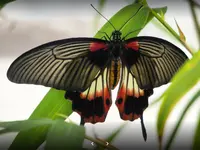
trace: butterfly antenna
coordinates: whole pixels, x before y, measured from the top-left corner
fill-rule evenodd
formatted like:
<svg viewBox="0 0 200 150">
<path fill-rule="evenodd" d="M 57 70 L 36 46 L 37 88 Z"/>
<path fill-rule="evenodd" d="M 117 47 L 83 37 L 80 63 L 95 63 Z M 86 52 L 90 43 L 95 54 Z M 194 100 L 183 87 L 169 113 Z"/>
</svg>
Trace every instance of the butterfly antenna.
<svg viewBox="0 0 200 150">
<path fill-rule="evenodd" d="M 143 6 L 144 5 L 140 6 L 138 10 L 125 22 L 125 23 L 119 30 L 120 32 L 122 28 L 135 16 L 139 11 L 140 9 L 141 11 L 141 9 Z"/>
<path fill-rule="evenodd" d="M 108 21 L 110 25 L 114 28 L 115 31 L 116 29 L 112 23 L 105 17 L 102 15 L 91 3 L 91 5 L 99 14 L 100 15 L 106 20 Z"/>
</svg>

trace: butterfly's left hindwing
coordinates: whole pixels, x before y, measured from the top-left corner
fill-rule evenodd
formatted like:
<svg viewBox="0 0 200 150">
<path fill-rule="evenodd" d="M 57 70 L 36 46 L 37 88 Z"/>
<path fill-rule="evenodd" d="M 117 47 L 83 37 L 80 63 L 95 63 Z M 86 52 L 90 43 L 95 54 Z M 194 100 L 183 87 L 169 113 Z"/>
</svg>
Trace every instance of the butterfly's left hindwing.
<svg viewBox="0 0 200 150">
<path fill-rule="evenodd" d="M 68 99 L 70 99 L 72 102 L 72 109 L 77 112 L 81 116 L 82 122 L 89 122 L 91 123 L 104 122 L 106 118 L 108 111 L 112 103 L 111 96 L 111 92 L 108 86 L 109 73 L 107 68 L 105 68 L 103 72 L 98 75 L 92 83 L 86 90 L 82 92 L 76 91 L 66 91 L 65 97 Z"/>
<path fill-rule="evenodd" d="M 148 100 L 149 96 L 153 94 L 153 89 L 144 90 L 144 89 L 139 88 L 135 78 L 130 71 L 125 65 L 123 65 L 121 81 L 120 84 L 117 97 L 116 102 L 115 102 L 118 108 L 120 115 L 120 117 L 124 120 L 128 120 L 132 121 L 141 117 L 143 113 L 143 112 L 148 106 Z"/>
</svg>

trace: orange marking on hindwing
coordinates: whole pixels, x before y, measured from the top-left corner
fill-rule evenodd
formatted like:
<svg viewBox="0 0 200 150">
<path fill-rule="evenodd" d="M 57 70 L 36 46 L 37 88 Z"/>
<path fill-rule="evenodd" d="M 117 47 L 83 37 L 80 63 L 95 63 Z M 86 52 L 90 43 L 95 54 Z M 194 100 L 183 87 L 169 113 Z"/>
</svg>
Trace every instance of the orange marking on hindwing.
<svg viewBox="0 0 200 150">
<path fill-rule="evenodd" d="M 81 94 L 80 92 L 80 98 L 82 99 L 86 99 L 86 94 L 82 92 Z"/>
<path fill-rule="evenodd" d="M 102 90 L 100 91 L 96 91 L 96 97 L 101 97 L 103 95 Z"/>
<path fill-rule="evenodd" d="M 129 96 L 133 96 L 133 89 L 127 89 L 127 95 Z"/>
<path fill-rule="evenodd" d="M 117 97 L 118 100 L 120 98 L 125 99 L 126 95 L 126 88 L 124 84 L 122 84 L 121 89 L 120 87 Z"/>
<path fill-rule="evenodd" d="M 139 89 L 139 92 L 140 96 L 144 96 L 144 90 Z"/>
<path fill-rule="evenodd" d="M 110 99 L 110 93 L 107 87 L 105 87 L 104 90 L 104 99 Z"/>
<path fill-rule="evenodd" d="M 89 101 L 94 100 L 94 93 L 89 93 L 87 98 Z"/>
</svg>

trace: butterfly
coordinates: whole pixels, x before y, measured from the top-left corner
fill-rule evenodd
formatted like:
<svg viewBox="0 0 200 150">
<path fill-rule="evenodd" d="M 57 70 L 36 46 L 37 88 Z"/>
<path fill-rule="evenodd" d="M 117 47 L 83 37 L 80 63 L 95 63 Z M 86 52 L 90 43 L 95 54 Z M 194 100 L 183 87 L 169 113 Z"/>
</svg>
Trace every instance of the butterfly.
<svg viewBox="0 0 200 150">
<path fill-rule="evenodd" d="M 10 81 L 17 83 L 21 83 L 41 85 L 54 88 L 60 90 L 66 90 L 65 97 L 72 101 L 72 109 L 78 113 L 81 117 L 81 125 L 87 122 L 91 123 L 104 122 L 108 112 L 112 103 L 111 96 L 111 92 L 119 83 L 119 87 L 117 97 L 115 103 L 118 109 L 121 119 L 133 121 L 139 118 L 141 119 L 142 130 L 145 141 L 147 137 L 143 121 L 143 112 L 148 106 L 148 99 L 153 93 L 153 89 L 169 82 L 173 76 L 188 58 L 181 49 L 169 42 L 160 38 L 148 36 L 142 36 L 130 38 L 126 40 L 121 35 L 121 31 L 115 29 L 110 37 L 102 39 L 83 37 L 71 38 L 49 42 L 34 48 L 24 53 L 15 60 L 8 69 L 7 76 Z"/>
</svg>

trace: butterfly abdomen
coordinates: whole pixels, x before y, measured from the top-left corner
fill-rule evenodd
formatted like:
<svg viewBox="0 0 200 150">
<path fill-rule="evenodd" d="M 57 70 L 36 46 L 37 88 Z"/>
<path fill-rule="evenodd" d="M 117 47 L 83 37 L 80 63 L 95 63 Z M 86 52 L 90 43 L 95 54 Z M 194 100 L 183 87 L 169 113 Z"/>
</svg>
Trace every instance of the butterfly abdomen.
<svg viewBox="0 0 200 150">
<path fill-rule="evenodd" d="M 111 89 L 114 89 L 117 85 L 119 81 L 120 77 L 120 74 L 121 62 L 118 58 L 117 60 L 113 60 L 111 61 L 110 72 L 109 84 Z"/>
</svg>

